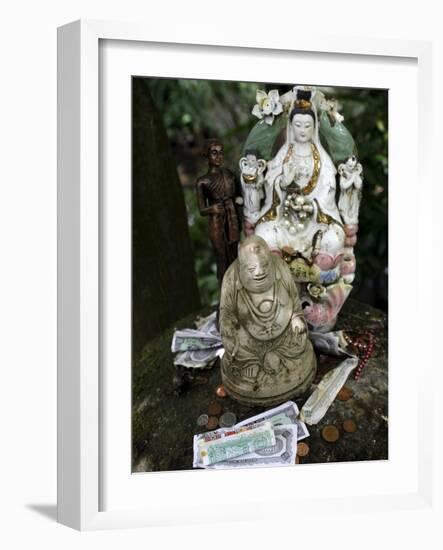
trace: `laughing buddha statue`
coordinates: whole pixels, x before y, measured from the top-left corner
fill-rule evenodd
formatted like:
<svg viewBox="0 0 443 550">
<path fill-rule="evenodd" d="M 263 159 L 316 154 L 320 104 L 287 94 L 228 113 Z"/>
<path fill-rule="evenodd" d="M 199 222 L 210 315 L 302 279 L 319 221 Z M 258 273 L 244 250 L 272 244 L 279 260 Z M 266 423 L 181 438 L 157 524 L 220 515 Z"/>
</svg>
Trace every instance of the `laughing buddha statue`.
<svg viewBox="0 0 443 550">
<path fill-rule="evenodd" d="M 221 364 L 223 384 L 230 395 L 240 402 L 249 405 L 273 405 L 302 394 L 308 390 L 316 372 L 316 359 L 307 332 L 307 328 L 294 279 L 287 264 L 278 256 L 272 254 L 266 242 L 260 236 L 250 236 L 239 245 L 238 259 L 233 262 L 224 276 L 221 293 L 220 312 L 220 329 L 225 351 Z"/>
</svg>

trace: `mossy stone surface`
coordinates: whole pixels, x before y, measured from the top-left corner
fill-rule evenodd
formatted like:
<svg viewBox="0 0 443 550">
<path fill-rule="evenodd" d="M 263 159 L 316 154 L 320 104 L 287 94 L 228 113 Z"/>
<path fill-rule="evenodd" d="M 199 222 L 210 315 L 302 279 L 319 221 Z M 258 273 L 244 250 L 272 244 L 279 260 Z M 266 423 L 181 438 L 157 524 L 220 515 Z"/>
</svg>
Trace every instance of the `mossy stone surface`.
<svg viewBox="0 0 443 550">
<path fill-rule="evenodd" d="M 172 325 L 160 335 L 148 342 L 133 366 L 133 471 L 156 471 L 192 469 L 193 435 L 205 430 L 198 427 L 196 422 L 199 415 L 207 412 L 209 404 L 214 401 L 220 402 L 224 411 L 235 412 L 238 421 L 257 414 L 266 409 L 244 407 L 228 397 L 220 398 L 216 396 L 215 389 L 221 382 L 219 366 L 198 372 L 199 378 L 179 395 L 174 394 L 172 382 L 176 369 L 173 364 L 173 355 L 170 349 L 174 328 L 192 327 L 197 314 L 206 315 L 210 311 L 206 309 L 190 315 Z M 309 427 L 310 437 L 304 440 L 310 447 L 310 453 L 302 459 L 302 464 L 313 463 L 367 460 L 383 460 L 388 458 L 388 351 L 387 314 L 364 304 L 349 299 L 343 308 L 336 327 L 354 331 L 371 331 L 376 339 L 374 351 L 359 380 L 355 382 L 352 373 L 346 384 L 352 391 L 353 395 L 348 401 L 335 400 L 324 418 L 318 425 Z M 327 443 L 321 437 L 321 429 L 328 424 L 333 424 L 338 428 L 340 436 L 336 443 Z M 340 361 L 336 358 L 318 356 L 319 374 L 324 374 Z M 354 433 L 346 433 L 343 429 L 343 421 L 353 419 L 359 429 Z M 300 409 L 307 396 L 296 400 Z"/>
</svg>

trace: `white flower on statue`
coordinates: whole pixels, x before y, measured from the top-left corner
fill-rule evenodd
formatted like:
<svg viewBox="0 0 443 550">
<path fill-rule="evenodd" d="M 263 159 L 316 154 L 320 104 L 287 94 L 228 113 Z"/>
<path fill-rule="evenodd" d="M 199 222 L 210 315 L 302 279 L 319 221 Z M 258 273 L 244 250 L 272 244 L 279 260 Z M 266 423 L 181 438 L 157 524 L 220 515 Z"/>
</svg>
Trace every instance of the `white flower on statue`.
<svg viewBox="0 0 443 550">
<path fill-rule="evenodd" d="M 319 107 L 321 111 L 327 112 L 331 119 L 333 119 L 337 122 L 343 122 L 344 118 L 343 115 L 338 112 L 340 106 L 336 99 L 327 99 L 323 96 L 320 100 Z"/>
<path fill-rule="evenodd" d="M 307 285 L 307 289 L 309 293 L 313 298 L 320 299 L 326 295 L 326 289 L 323 285 L 316 283 L 310 283 Z"/>
<path fill-rule="evenodd" d="M 259 119 L 263 119 L 267 124 L 272 125 L 275 117 L 276 116 L 283 112 L 283 107 L 280 99 L 278 90 L 272 90 L 267 93 L 261 90 L 257 90 L 256 99 L 257 102 L 251 113 Z"/>
</svg>

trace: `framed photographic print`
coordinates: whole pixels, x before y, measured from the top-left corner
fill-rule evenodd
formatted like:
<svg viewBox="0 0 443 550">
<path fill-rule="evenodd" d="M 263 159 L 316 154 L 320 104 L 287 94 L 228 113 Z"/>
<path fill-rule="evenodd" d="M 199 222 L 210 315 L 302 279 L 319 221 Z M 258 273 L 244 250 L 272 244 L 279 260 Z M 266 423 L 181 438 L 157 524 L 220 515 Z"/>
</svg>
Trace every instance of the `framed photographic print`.
<svg viewBox="0 0 443 550">
<path fill-rule="evenodd" d="M 59 522 L 81 529 L 204 522 L 214 520 L 206 496 L 217 494 L 218 521 L 289 518 L 295 506 L 303 514 L 307 498 L 318 514 L 334 509 L 345 512 L 357 505 L 368 510 L 428 506 L 431 488 L 423 388 L 429 368 L 419 339 L 425 329 L 419 321 L 424 295 L 414 290 L 423 257 L 430 258 L 428 241 L 419 237 L 430 229 L 416 182 L 427 182 L 429 170 L 429 130 L 421 98 L 430 80 L 430 49 L 426 43 L 299 37 L 286 42 L 214 40 L 211 44 L 190 44 L 185 37 L 161 37 L 137 25 L 84 21 L 59 28 L 59 359 L 59 476 Z M 417 360 L 424 366 L 419 380 L 412 367 Z"/>
<path fill-rule="evenodd" d="M 382 312 L 387 309 L 388 90 L 317 87 L 287 84 L 134 77 L 132 81 L 132 316 L 133 472 L 202 468 L 198 454 L 219 445 L 205 445 L 203 438 L 222 435 L 220 428 L 234 431 L 252 418 L 283 426 L 272 447 L 209 465 L 214 469 L 290 465 L 301 460 L 305 463 L 388 459 L 387 318 Z M 276 269 L 286 273 L 279 258 L 287 264 L 295 284 L 293 304 L 281 311 L 276 303 L 286 304 L 286 290 L 271 284 L 272 291 L 255 289 L 230 296 L 230 314 L 222 312 L 230 275 L 223 275 L 237 258 L 237 247 L 247 247 L 253 236 L 265 241 Z M 308 412 L 307 398 L 313 382 L 318 384 L 326 373 L 345 376 L 347 367 L 355 369 L 348 385 L 328 377 L 322 383 L 326 393 L 323 404 Z M 303 310 L 318 359 L 307 341 L 307 334 L 293 337 L 289 322 L 296 323 Z M 364 219 L 356 247 L 363 164 L 367 169 Z M 229 323 L 243 326 L 247 317 L 253 319 L 253 327 L 229 336 Z M 345 116 L 336 111 L 339 101 L 351 107 Z M 223 355 L 227 347 L 237 348 L 237 359 Z M 360 374 L 371 356 L 377 367 Z M 276 310 L 266 309 L 271 298 Z M 325 353 L 323 346 L 331 346 L 328 359 Z M 230 168 L 239 167 L 239 178 Z M 329 410 L 336 393 L 338 402 Z M 179 269 L 169 269 L 179 260 Z M 384 309 L 370 309 L 370 303 Z M 293 174 L 286 166 L 295 165 Z"/>
</svg>

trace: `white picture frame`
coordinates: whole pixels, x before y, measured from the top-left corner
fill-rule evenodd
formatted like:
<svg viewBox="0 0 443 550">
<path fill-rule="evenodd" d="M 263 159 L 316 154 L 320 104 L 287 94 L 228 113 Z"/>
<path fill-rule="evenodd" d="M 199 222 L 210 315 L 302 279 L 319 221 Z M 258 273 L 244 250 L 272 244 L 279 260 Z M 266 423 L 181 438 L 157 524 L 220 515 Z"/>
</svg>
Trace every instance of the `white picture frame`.
<svg viewBox="0 0 443 550">
<path fill-rule="evenodd" d="M 209 60 L 220 54 L 231 61 L 231 79 L 253 79 L 254 69 L 243 65 L 243 73 L 237 61 L 244 54 L 284 59 L 295 53 L 326 63 L 332 54 L 345 63 L 364 62 L 367 82 L 371 79 L 371 64 L 386 63 L 386 75 L 394 67 L 412 67 L 419 89 L 410 89 L 411 128 L 418 133 L 418 140 L 409 144 L 410 166 L 420 182 L 430 182 L 430 130 L 426 104 L 416 98 L 429 95 L 431 76 L 431 44 L 423 42 L 314 36 L 282 37 L 277 39 L 253 38 L 247 33 L 242 40 L 225 38 L 223 34 L 194 37 L 192 46 L 185 30 L 171 32 L 170 36 L 142 25 L 99 21 L 76 21 L 58 30 L 58 281 L 58 521 L 80 530 L 214 521 L 213 514 L 194 497 L 204 486 L 241 488 L 238 501 L 217 515 L 217 521 L 249 520 L 266 516 L 284 519 L 285 513 L 272 514 L 266 503 L 281 502 L 308 514 L 300 505 L 300 496 L 285 492 L 289 481 L 295 481 L 298 487 L 311 483 L 308 505 L 321 515 L 333 506 L 336 512 L 345 513 L 357 505 L 368 511 L 430 508 L 432 499 L 431 438 L 429 423 L 425 422 L 426 387 L 430 386 L 432 347 L 421 351 L 422 368 L 417 385 L 401 379 L 402 386 L 413 392 L 408 427 L 412 456 L 395 477 L 395 460 L 390 471 L 383 464 L 370 466 L 373 474 L 392 478 L 392 486 L 382 495 L 378 487 L 371 492 L 356 464 L 329 465 L 338 483 L 331 483 L 325 465 L 306 469 L 303 480 L 288 469 L 242 472 L 181 472 L 131 475 L 129 463 L 123 474 L 127 453 L 104 465 L 109 454 L 119 454 L 114 443 L 109 443 L 103 426 L 109 412 L 103 404 L 119 385 L 117 376 L 113 384 L 103 387 L 104 371 L 101 334 L 109 284 L 99 284 L 108 263 L 103 258 L 103 234 L 110 226 L 100 225 L 100 213 L 104 207 L 115 213 L 122 203 L 116 195 L 103 203 L 104 192 L 100 174 L 104 136 L 100 124 L 107 107 L 101 104 L 100 85 L 110 84 L 107 78 L 117 78 L 136 69 L 138 61 L 149 48 L 151 62 L 172 50 L 176 56 L 204 56 Z M 396 391 L 396 365 L 405 358 L 411 363 L 418 355 L 418 348 L 400 349 L 401 329 L 393 325 L 391 312 L 390 329 L 390 405 L 405 412 L 407 404 Z M 181 65 L 181 69 L 162 60 L 162 76 L 210 77 L 209 64 Z M 130 450 L 127 400 L 114 408 L 122 414 L 112 420 L 121 447 Z M 412 329 L 423 335 L 424 328 L 417 321 L 424 307 L 422 301 L 431 300 L 431 287 L 421 292 L 422 302 L 413 293 L 409 306 L 416 319 L 411 321 Z M 411 175 L 401 173 L 401 151 L 390 148 L 392 194 L 396 193 L 396 181 L 410 181 Z M 410 246 L 431 228 L 432 220 L 420 201 Z M 394 420 L 391 425 L 390 455 L 400 448 L 403 428 Z M 121 176 L 126 186 L 130 127 L 120 134 L 127 146 L 119 149 L 126 159 Z M 400 286 L 390 285 L 390 299 L 395 305 L 401 301 Z M 104 102 L 121 100 L 127 91 L 127 82 Z M 417 259 L 428 256 L 433 243 L 422 239 L 426 244 L 418 248 Z M 109 507 L 103 495 L 103 485 L 116 485 Z M 408 197 L 395 195 L 405 210 L 415 203 Z M 390 224 L 401 220 L 402 212 L 390 210 Z M 419 261 L 410 278 L 417 281 L 422 268 Z M 278 81 L 278 72 L 267 72 L 266 81 Z M 123 239 L 121 252 L 128 260 L 127 240 Z M 348 484 L 340 494 L 345 472 L 350 472 Z M 264 492 L 253 489 L 263 480 L 268 489 Z M 127 226 L 128 210 L 118 217 Z M 142 508 L 139 502 L 145 493 L 147 502 Z M 100 48 L 106 43 L 112 45 L 108 51 Z M 121 274 L 120 282 L 127 280 L 127 272 Z M 119 317 L 128 326 L 127 314 Z M 127 372 L 121 387 L 127 388 Z M 128 61 L 134 53 L 134 66 Z M 124 337 L 127 344 L 130 325 Z M 362 70 L 361 85 L 366 85 Z M 382 85 L 372 79 L 372 86 Z M 318 480 L 318 487 L 312 484 L 314 478 Z M 337 76 L 333 84 L 341 85 Z"/>
</svg>

